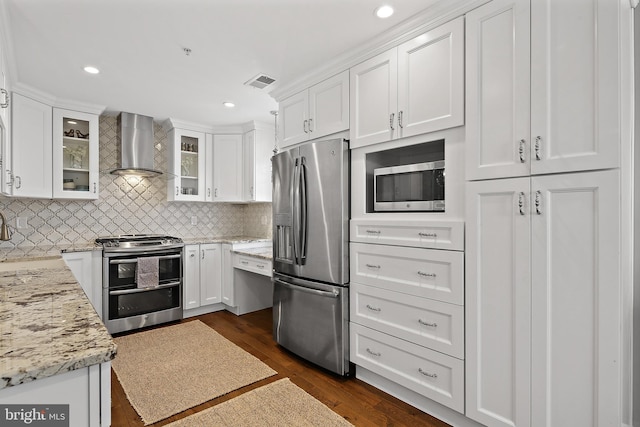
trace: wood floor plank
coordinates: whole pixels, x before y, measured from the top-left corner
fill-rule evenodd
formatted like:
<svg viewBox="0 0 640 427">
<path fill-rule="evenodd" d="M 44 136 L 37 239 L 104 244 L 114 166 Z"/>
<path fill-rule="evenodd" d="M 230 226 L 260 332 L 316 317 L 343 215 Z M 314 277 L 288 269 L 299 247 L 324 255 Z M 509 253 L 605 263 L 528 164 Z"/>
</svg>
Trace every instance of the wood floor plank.
<svg viewBox="0 0 640 427">
<path fill-rule="evenodd" d="M 237 316 L 227 311 L 220 311 L 184 320 L 180 322 L 196 320 L 201 321 L 278 372 L 278 374 L 215 399 L 154 424 L 154 427 L 162 426 L 233 398 L 253 389 L 283 378 L 287 378 L 353 424 L 359 427 L 387 426 L 446 427 L 449 425 L 355 378 L 343 378 L 320 368 L 298 357 L 279 346 L 272 338 L 272 314 L 270 308 L 241 316 Z M 145 425 L 131 406 L 116 376 L 112 373 L 112 427 L 140 427 Z"/>
</svg>

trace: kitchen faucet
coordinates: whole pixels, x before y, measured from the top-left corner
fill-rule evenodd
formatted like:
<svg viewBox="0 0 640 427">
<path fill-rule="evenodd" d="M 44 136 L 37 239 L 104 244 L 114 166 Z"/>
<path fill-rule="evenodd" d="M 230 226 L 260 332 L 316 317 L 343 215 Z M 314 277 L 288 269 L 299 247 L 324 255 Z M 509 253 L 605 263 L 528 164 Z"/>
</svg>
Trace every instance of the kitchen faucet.
<svg viewBox="0 0 640 427">
<path fill-rule="evenodd" d="M 2 221 L 2 223 L 0 227 L 0 240 L 2 241 L 6 241 L 10 240 L 11 236 L 11 233 L 7 224 L 5 216 L 0 211 L 0 218 Z"/>
</svg>

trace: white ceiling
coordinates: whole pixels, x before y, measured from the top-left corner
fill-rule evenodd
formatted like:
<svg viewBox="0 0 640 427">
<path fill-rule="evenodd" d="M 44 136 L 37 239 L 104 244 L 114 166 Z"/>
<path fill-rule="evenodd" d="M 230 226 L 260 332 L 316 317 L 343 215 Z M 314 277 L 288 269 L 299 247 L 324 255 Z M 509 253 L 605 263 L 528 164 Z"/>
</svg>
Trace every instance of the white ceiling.
<svg viewBox="0 0 640 427">
<path fill-rule="evenodd" d="M 101 105 L 113 112 L 125 111 L 152 116 L 158 120 L 173 118 L 211 126 L 240 124 L 253 120 L 273 122 L 269 111 L 277 109 L 277 103 L 267 92 L 273 89 L 259 90 L 242 84 L 260 72 L 277 79 L 273 88 L 292 82 L 339 55 L 352 50 L 430 6 L 435 0 L 0 0 L 4 3 L 12 56 L 14 80 L 59 98 Z M 393 5 L 397 12 L 390 18 L 381 21 L 373 15 L 374 9 L 384 3 Z M 97 75 L 89 75 L 82 70 L 85 65 L 94 65 L 102 71 Z M 223 101 L 233 101 L 237 106 L 231 110 L 222 106 Z M 193 50 L 188 57 L 183 51 L 184 47 Z"/>
</svg>

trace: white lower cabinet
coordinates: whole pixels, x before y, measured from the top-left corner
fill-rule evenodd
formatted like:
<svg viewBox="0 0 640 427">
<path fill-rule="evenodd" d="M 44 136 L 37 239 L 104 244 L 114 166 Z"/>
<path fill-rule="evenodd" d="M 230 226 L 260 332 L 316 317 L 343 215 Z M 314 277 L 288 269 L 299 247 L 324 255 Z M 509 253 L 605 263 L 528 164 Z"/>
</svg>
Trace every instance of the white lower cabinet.
<svg viewBox="0 0 640 427">
<path fill-rule="evenodd" d="M 620 222 L 619 171 L 601 171 L 467 183 L 466 287 L 466 416 L 489 426 L 621 426 L 621 335 L 622 321 L 619 307 L 621 295 L 619 226 Z"/>
<path fill-rule="evenodd" d="M 355 323 L 351 323 L 350 334 L 350 357 L 352 362 L 387 378 L 413 391 L 460 412 L 464 411 L 464 361 L 424 347 L 402 339 L 391 336 Z"/>
<path fill-rule="evenodd" d="M 187 310 L 214 304 L 221 302 L 222 276 L 222 252 L 220 244 L 214 243 L 212 244 L 186 245 L 184 251 L 184 289 L 183 308 Z"/>
<path fill-rule="evenodd" d="M 464 413 L 464 255 L 463 251 L 430 249 L 424 248 L 440 245 L 461 247 L 462 224 L 455 225 L 441 222 L 415 221 L 407 223 L 403 221 L 353 220 L 351 224 L 352 239 L 367 242 L 392 242 L 398 245 L 350 242 L 350 356 L 353 363 L 402 387 L 459 412 Z M 404 392 L 399 392 L 398 397 L 404 400 Z"/>
<path fill-rule="evenodd" d="M 87 296 L 100 318 L 102 318 L 102 251 L 80 251 L 76 252 L 68 252 L 62 253 L 62 257 Z"/>
</svg>

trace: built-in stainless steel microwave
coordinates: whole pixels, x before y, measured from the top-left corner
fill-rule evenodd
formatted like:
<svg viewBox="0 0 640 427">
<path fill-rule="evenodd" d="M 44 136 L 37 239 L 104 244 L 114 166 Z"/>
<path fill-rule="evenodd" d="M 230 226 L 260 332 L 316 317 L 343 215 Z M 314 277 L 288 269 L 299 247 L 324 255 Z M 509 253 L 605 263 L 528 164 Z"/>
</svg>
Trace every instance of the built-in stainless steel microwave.
<svg viewBox="0 0 640 427">
<path fill-rule="evenodd" d="M 444 160 L 438 161 L 381 168 L 374 169 L 374 211 L 416 211 L 441 212 L 445 210 L 445 179 Z"/>
</svg>

